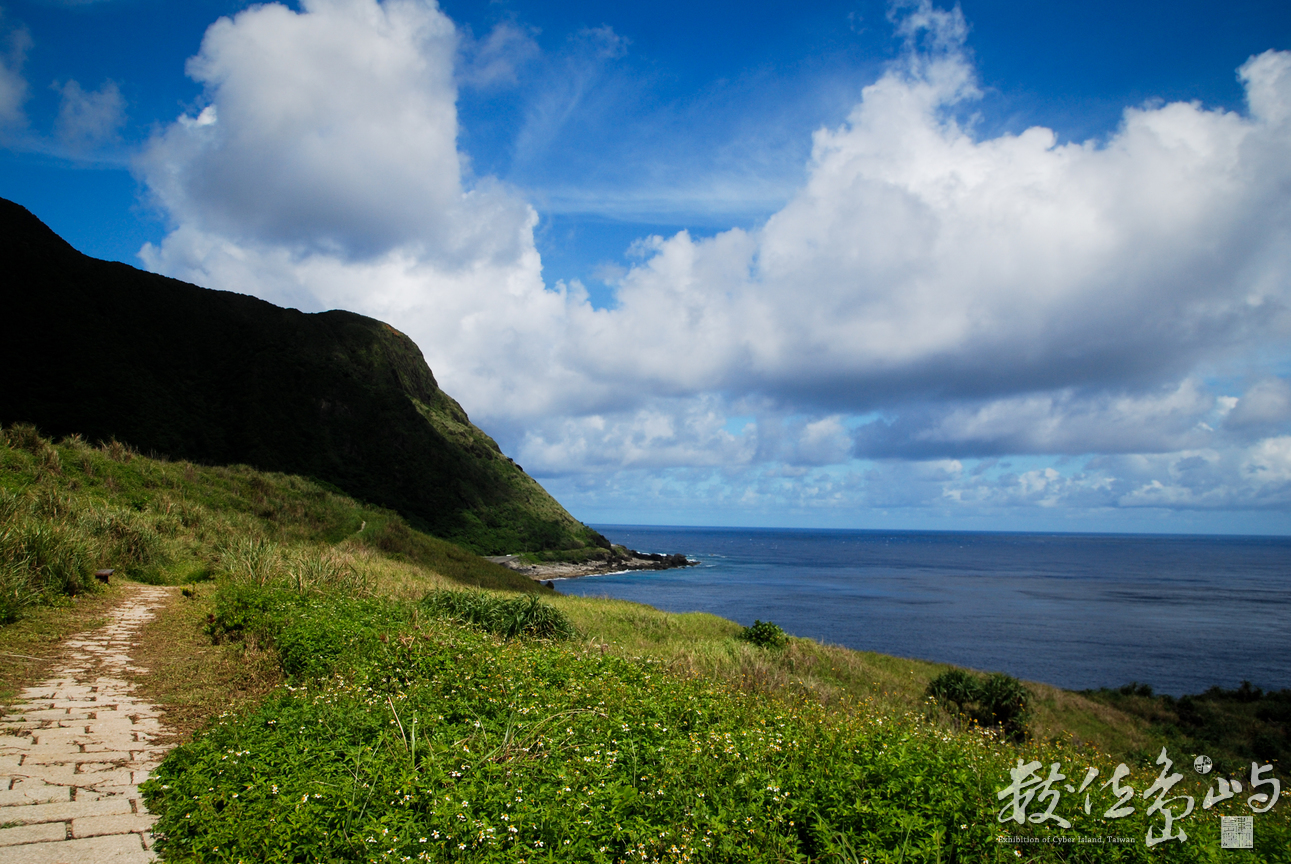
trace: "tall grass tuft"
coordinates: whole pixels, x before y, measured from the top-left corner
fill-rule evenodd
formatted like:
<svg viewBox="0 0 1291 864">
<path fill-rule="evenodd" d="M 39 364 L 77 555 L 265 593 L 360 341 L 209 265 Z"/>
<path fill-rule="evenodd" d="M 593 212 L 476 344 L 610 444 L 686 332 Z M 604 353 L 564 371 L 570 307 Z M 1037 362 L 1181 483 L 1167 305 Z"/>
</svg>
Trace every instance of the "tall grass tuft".
<svg viewBox="0 0 1291 864">
<path fill-rule="evenodd" d="M 5 431 L 5 437 L 9 446 L 26 451 L 36 456 L 48 442 L 40 436 L 39 432 L 34 425 L 27 423 L 16 423 L 8 427 Z"/>
<path fill-rule="evenodd" d="M 318 550 L 302 550 L 294 554 L 286 564 L 286 576 L 291 587 L 299 593 L 339 593 L 351 596 L 365 596 L 373 593 L 373 581 L 366 559 L 356 560 L 355 556 L 332 549 Z"/>
<path fill-rule="evenodd" d="M 77 516 L 76 523 L 85 534 L 97 537 L 102 545 L 105 559 L 120 567 L 131 565 L 148 565 L 164 557 L 162 539 L 155 527 L 144 515 L 132 511 L 95 507 L 83 509 Z"/>
<path fill-rule="evenodd" d="M 110 459 L 115 462 L 122 463 L 129 463 L 139 454 L 133 448 L 113 438 L 112 440 L 101 445 L 102 452 Z"/>
<path fill-rule="evenodd" d="M 0 486 L 0 525 L 8 525 L 11 521 L 15 520 L 24 508 L 24 503 L 20 494 Z"/>
<path fill-rule="evenodd" d="M 232 540 L 219 544 L 217 550 L 221 570 L 234 582 L 248 582 L 264 588 L 285 575 L 284 561 L 278 544 L 253 536 L 236 536 Z"/>
<path fill-rule="evenodd" d="M 576 635 L 576 630 L 564 613 L 531 594 L 525 597 L 503 598 L 480 591 L 436 590 L 422 600 L 422 607 L 435 614 L 488 631 L 509 640 L 524 637 L 548 639 L 569 639 Z"/>
<path fill-rule="evenodd" d="M 0 528 L 0 623 L 10 623 L 20 618 L 27 607 L 51 600 L 60 595 L 76 595 L 90 589 L 93 560 L 85 542 L 73 532 L 58 524 L 27 519 L 21 520 L 10 518 Z"/>
<path fill-rule="evenodd" d="M 38 486 L 23 493 L 0 487 L 0 624 L 12 623 L 22 617 L 27 607 L 54 602 L 59 596 L 74 595 L 91 590 L 95 551 L 93 541 L 78 531 L 73 523 L 75 505 L 69 497 L 47 487 Z M 33 426 L 6 430 L 6 438 L 39 455 L 48 444 L 34 435 Z"/>
<path fill-rule="evenodd" d="M 21 619 L 26 609 L 41 602 L 42 598 L 39 592 L 34 589 L 31 578 L 24 561 L 0 560 L 0 625 L 9 624 Z M 0 529 L 0 545 L 5 541 L 5 529 Z"/>
</svg>

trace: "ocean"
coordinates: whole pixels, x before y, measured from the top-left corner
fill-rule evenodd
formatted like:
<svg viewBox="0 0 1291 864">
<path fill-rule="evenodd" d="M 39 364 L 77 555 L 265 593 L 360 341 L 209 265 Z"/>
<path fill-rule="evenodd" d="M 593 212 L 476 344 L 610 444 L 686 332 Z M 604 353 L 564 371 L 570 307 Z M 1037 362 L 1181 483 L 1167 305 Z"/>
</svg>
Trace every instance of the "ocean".
<svg viewBox="0 0 1291 864">
<path fill-rule="evenodd" d="M 749 625 L 756 619 L 771 620 L 792 634 L 852 648 L 996 671 L 1069 689 L 1114 687 L 1134 681 L 1151 685 L 1159 693 L 1197 693 L 1216 685 L 1231 689 L 1245 679 L 1268 690 L 1291 687 L 1291 537 L 1172 536 L 685 528 L 597 525 L 611 541 L 645 552 L 682 552 L 700 562 L 695 568 L 604 575 L 556 582 L 561 593 L 633 600 L 671 611 L 706 611 Z"/>
</svg>

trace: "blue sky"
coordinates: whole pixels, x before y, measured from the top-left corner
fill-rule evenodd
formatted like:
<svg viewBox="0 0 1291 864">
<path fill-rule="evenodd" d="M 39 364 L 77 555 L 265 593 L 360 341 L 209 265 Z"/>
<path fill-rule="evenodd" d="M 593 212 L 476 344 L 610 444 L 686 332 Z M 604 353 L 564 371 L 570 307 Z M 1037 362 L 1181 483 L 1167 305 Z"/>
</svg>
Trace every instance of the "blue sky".
<svg viewBox="0 0 1291 864">
<path fill-rule="evenodd" d="M 21 202 L 84 252 L 308 310 L 345 307 L 387 320 L 414 336 L 444 387 L 576 515 L 588 522 L 1029 530 L 1289 533 L 1291 520 L 1291 38 L 1291 8 L 1284 3 L 961 3 L 649 4 L 322 0 L 290 5 L 152 0 L 0 2 L 0 195 Z"/>
</svg>

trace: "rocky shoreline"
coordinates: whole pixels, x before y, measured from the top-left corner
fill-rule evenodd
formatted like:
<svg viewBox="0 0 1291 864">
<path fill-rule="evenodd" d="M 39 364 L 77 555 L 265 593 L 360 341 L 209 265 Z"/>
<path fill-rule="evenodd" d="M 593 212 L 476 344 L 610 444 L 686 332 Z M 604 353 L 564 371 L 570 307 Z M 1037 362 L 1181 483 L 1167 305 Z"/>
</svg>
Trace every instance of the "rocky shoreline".
<svg viewBox="0 0 1291 864">
<path fill-rule="evenodd" d="M 492 556 L 487 559 L 541 582 L 634 570 L 663 570 L 692 566 L 698 563 L 679 553 L 668 555 L 625 550 L 625 554 L 617 554 L 609 558 L 572 562 L 555 561 L 535 563 L 523 560 L 519 555 Z"/>
</svg>

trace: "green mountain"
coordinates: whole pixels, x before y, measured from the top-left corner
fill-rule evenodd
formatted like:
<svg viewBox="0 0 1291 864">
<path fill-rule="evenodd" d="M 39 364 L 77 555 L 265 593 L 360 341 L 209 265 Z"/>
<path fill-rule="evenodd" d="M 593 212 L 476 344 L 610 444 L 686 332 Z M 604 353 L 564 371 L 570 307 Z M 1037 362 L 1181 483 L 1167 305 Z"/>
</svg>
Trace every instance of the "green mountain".
<svg viewBox="0 0 1291 864">
<path fill-rule="evenodd" d="M 416 344 L 388 324 L 349 312 L 302 313 L 237 293 L 212 290 L 80 254 L 22 206 L 0 200 L 0 423 L 33 422 L 48 437 L 77 433 L 90 440 L 118 440 L 144 452 L 206 464 L 246 464 L 260 469 L 305 475 L 330 483 L 349 495 L 397 510 L 414 526 L 483 554 L 609 546 L 603 537 L 576 520 L 472 423 L 458 403 L 440 389 Z"/>
</svg>

